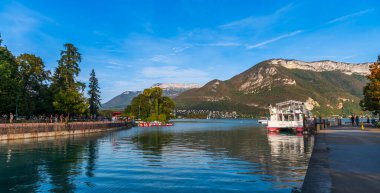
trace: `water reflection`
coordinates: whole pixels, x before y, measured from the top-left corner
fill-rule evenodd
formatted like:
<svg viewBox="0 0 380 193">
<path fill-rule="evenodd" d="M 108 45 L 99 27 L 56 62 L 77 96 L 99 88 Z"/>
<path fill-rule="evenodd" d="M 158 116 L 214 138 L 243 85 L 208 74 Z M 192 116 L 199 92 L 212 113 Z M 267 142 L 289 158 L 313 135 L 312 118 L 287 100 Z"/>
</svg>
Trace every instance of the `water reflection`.
<svg viewBox="0 0 380 193">
<path fill-rule="evenodd" d="M 10 191 L 17 192 L 25 192 L 48 191 L 40 188 L 44 184 L 49 184 L 48 190 L 55 192 L 73 192 L 76 188 L 76 183 L 74 180 L 75 176 L 80 175 L 80 164 L 85 157 L 88 157 L 87 170 L 86 175 L 93 176 L 93 172 L 95 164 L 96 154 L 96 139 L 99 135 L 88 138 L 84 144 L 78 145 L 73 137 L 64 137 L 53 139 L 45 139 L 41 141 L 35 139 L 10 141 L 5 143 L 3 140 L 0 146 L 0 169 L 1 173 L 0 178 L 0 192 L 6 192 Z"/>
<path fill-rule="evenodd" d="M 239 121 L 190 121 L 177 123 L 175 127 L 159 128 L 134 128 L 129 130 L 85 136 L 65 137 L 46 140 L 30 140 L 3 142 L 0 146 L 0 192 L 33 192 L 37 191 L 70 192 L 78 191 L 83 192 L 112 192 L 117 191 L 140 192 L 237 192 L 267 191 L 272 192 L 288 192 L 293 187 L 300 186 L 304 177 L 314 138 L 286 134 L 274 135 L 268 134 L 265 129 L 257 126 L 255 122 Z"/>
<path fill-rule="evenodd" d="M 173 134 L 164 132 L 155 128 L 151 128 L 153 129 L 149 132 L 144 132 L 136 136 L 132 137 L 132 142 L 135 143 L 138 148 L 141 149 L 144 154 L 146 154 L 161 155 L 163 147 L 168 144 L 172 142 L 173 138 Z"/>
</svg>

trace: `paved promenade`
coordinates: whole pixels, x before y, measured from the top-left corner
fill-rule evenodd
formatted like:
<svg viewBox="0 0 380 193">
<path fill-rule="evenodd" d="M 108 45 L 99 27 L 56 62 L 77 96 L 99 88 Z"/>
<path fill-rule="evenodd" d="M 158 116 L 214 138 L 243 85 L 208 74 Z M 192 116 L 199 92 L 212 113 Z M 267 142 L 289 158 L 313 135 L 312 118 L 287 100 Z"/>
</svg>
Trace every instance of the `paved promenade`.
<svg viewBox="0 0 380 193">
<path fill-rule="evenodd" d="M 357 127 L 332 127 L 322 131 L 316 135 L 315 145 L 303 186 L 302 191 L 304 193 L 357 193 L 361 192 L 366 193 L 370 193 L 380 192 L 380 129 L 371 128 L 367 127 L 364 131 Z"/>
</svg>

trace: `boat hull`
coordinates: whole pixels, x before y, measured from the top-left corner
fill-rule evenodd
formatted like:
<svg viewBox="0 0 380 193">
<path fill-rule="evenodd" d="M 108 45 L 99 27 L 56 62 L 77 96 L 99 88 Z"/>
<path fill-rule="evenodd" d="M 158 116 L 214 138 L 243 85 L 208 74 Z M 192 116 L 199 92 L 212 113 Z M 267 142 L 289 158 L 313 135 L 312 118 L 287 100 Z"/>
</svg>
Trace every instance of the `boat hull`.
<svg viewBox="0 0 380 193">
<path fill-rule="evenodd" d="M 303 126 L 303 122 L 301 121 L 268 121 L 268 125 L 267 127 L 268 131 L 272 132 L 276 131 L 277 132 L 284 130 L 293 130 L 298 132 L 302 132 L 304 128 Z"/>
</svg>

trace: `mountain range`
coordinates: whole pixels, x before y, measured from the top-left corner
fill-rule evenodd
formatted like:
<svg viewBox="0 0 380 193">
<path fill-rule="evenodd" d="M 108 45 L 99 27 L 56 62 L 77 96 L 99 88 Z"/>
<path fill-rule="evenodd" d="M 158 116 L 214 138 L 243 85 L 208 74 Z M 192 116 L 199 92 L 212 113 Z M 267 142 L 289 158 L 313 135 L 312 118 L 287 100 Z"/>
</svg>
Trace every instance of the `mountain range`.
<svg viewBox="0 0 380 193">
<path fill-rule="evenodd" d="M 267 113 L 267 109 L 268 105 L 292 99 L 305 102 L 306 107 L 318 115 L 336 115 L 358 113 L 362 113 L 358 104 L 362 96 L 363 87 L 367 81 L 366 76 L 369 72 L 369 63 L 354 64 L 331 61 L 327 61 L 305 62 L 296 60 L 276 59 L 272 59 L 266 61 L 260 62 L 249 69 L 225 81 L 215 79 L 207 83 L 203 87 L 186 91 L 176 97 L 177 107 L 181 109 L 202 109 L 213 110 L 236 111 L 245 114 L 263 115 Z"/>
<path fill-rule="evenodd" d="M 113 98 L 109 101 L 103 104 L 102 105 L 102 109 L 108 110 L 110 109 L 115 110 L 119 110 L 123 109 L 128 105 L 131 103 L 132 99 L 141 93 L 143 92 L 141 91 L 126 91 L 121 94 Z M 168 96 L 172 98 L 174 98 L 183 92 L 189 90 L 189 89 L 200 88 L 201 86 L 202 85 L 192 83 L 188 84 L 174 83 L 156 83 L 151 86 L 151 88 L 155 87 L 159 87 L 162 88 L 164 96 Z"/>
</svg>

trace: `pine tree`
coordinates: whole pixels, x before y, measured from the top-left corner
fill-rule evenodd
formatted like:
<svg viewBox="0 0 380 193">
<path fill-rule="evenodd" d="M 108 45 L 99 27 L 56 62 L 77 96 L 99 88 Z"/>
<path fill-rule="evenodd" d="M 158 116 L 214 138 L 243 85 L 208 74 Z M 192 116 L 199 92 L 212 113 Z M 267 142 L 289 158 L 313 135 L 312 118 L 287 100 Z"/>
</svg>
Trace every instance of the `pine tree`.
<svg viewBox="0 0 380 193">
<path fill-rule="evenodd" d="M 90 115 L 95 118 L 97 117 L 98 113 L 98 111 L 101 105 L 100 100 L 100 93 L 101 93 L 99 89 L 98 80 L 96 77 L 96 75 L 94 70 L 93 68 L 90 74 L 89 85 L 89 89 L 88 93 L 89 97 L 89 107 Z"/>
<path fill-rule="evenodd" d="M 378 61 L 370 65 L 370 74 L 366 77 L 369 81 L 363 90 L 364 99 L 360 100 L 360 105 L 364 111 L 371 111 L 375 114 L 379 114 L 380 117 L 380 56 L 379 54 Z"/>
<path fill-rule="evenodd" d="M 65 50 L 61 50 L 61 58 L 58 62 L 58 66 L 55 71 L 53 78 L 53 82 L 51 86 L 52 90 L 54 94 L 54 100 L 53 105 L 56 110 L 69 115 L 72 114 L 83 114 L 88 109 L 88 105 L 83 95 L 83 92 L 85 88 L 85 84 L 74 79 L 79 75 L 80 70 L 79 65 L 81 61 L 81 55 L 76 47 L 72 44 L 68 44 L 64 44 Z"/>
</svg>

